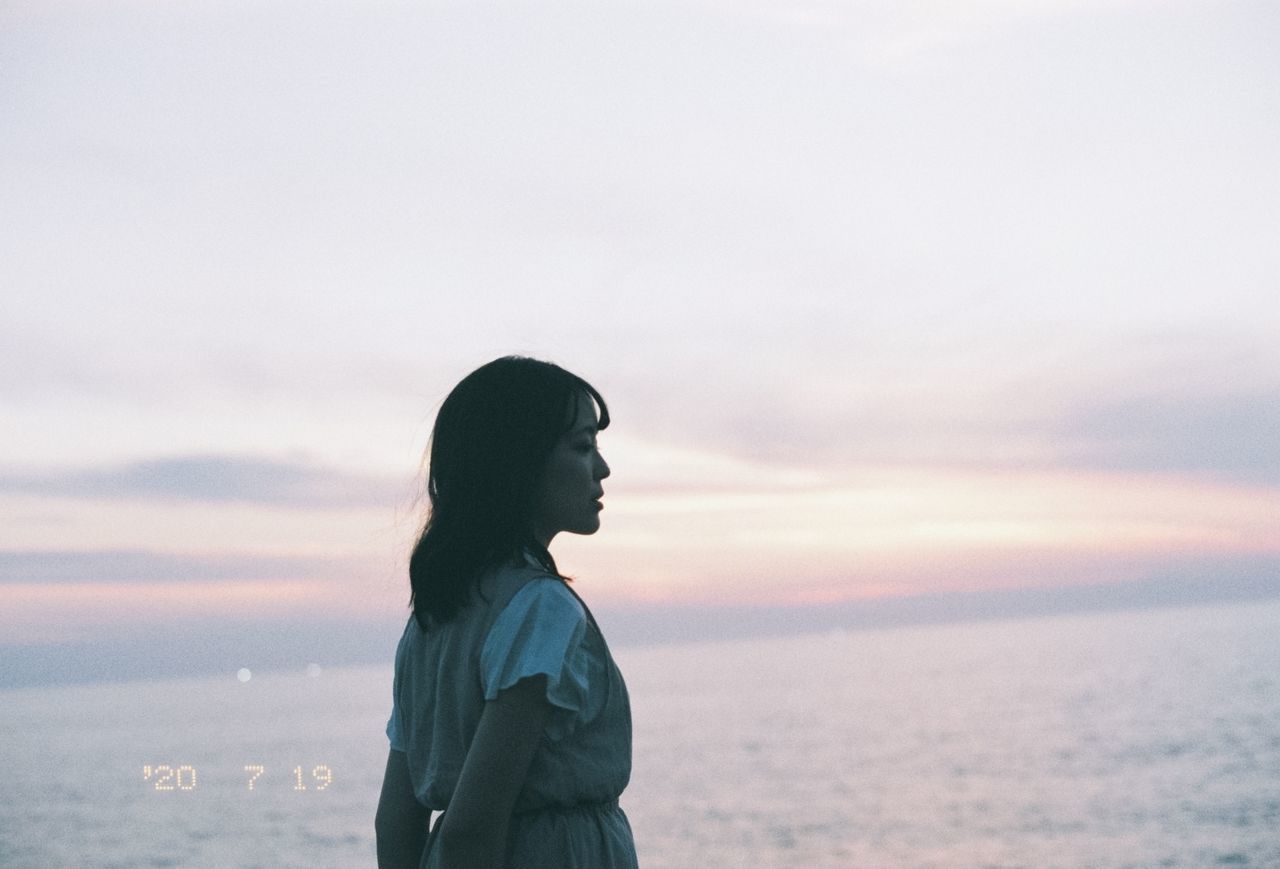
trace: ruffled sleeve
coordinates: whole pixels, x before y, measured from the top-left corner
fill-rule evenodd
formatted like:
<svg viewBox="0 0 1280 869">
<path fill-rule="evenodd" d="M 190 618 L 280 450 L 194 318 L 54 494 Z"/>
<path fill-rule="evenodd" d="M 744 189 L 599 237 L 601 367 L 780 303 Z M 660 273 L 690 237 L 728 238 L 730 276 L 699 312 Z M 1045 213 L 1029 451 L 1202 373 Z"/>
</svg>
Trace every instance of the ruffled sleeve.
<svg viewBox="0 0 1280 869">
<path fill-rule="evenodd" d="M 548 578 L 531 580 L 514 595 L 492 625 L 481 653 L 481 676 L 484 698 L 491 701 L 502 691 L 524 678 L 541 674 L 547 677 L 547 700 L 556 709 L 546 734 L 555 741 L 572 732 L 580 714 L 586 707 L 589 659 L 584 644 L 587 628 L 587 617 L 581 605 L 570 591 L 558 580 Z"/>
</svg>

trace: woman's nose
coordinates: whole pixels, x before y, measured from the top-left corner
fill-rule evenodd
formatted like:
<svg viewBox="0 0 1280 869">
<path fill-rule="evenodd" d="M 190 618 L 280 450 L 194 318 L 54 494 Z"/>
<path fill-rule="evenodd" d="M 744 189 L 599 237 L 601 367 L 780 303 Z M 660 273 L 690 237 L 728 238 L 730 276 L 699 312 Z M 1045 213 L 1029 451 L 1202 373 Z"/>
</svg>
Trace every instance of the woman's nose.
<svg viewBox="0 0 1280 869">
<path fill-rule="evenodd" d="M 597 456 L 596 479 L 601 480 L 610 476 L 611 471 L 607 463 L 602 456 Z"/>
</svg>

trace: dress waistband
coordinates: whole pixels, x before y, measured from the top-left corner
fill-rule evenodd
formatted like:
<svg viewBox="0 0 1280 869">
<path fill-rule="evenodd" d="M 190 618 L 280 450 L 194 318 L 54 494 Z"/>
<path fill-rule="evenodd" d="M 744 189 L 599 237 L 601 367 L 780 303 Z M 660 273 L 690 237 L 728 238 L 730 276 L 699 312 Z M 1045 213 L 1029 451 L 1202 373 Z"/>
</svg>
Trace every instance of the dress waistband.
<svg viewBox="0 0 1280 869">
<path fill-rule="evenodd" d="M 601 812 L 615 810 L 620 808 L 618 797 L 607 800 L 577 803 L 571 805 L 549 804 L 527 809 L 520 809 L 513 812 L 513 816 L 525 816 L 547 812 L 565 813 L 584 812 Z"/>
</svg>

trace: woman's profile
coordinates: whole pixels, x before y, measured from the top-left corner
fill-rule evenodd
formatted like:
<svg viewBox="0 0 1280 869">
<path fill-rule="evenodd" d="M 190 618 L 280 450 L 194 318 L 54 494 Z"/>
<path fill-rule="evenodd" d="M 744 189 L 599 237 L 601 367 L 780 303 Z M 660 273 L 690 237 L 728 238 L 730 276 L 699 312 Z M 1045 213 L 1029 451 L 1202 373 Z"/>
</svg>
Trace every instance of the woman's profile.
<svg viewBox="0 0 1280 869">
<path fill-rule="evenodd" d="M 411 614 L 396 653 L 392 712 L 387 726 L 390 748 L 376 820 L 379 867 L 521 869 L 634 869 L 637 864 L 630 826 L 617 801 L 631 774 L 631 719 L 626 687 L 590 612 L 560 574 L 547 547 L 560 531 L 592 535 L 600 526 L 602 482 L 609 474 L 595 436 L 610 423 L 606 403 L 591 384 L 553 364 L 523 357 L 503 357 L 481 367 L 459 382 L 441 405 L 431 436 L 427 485 L 430 513 L 410 559 Z M 427 831 L 431 811 L 443 812 Z"/>
</svg>

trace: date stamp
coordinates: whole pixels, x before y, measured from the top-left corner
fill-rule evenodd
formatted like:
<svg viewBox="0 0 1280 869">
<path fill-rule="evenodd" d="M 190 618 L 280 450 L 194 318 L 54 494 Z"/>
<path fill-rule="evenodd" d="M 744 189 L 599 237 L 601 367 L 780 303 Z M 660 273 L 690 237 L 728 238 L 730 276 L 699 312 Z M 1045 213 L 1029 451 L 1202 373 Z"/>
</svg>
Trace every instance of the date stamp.
<svg viewBox="0 0 1280 869">
<path fill-rule="evenodd" d="M 243 768 L 242 782 L 247 793 L 266 787 L 288 788 L 295 792 L 324 792 L 334 784 L 334 777 L 331 767 L 325 764 L 311 766 L 309 770 L 304 765 L 295 765 L 289 774 L 275 769 L 269 772 L 267 766 L 260 764 L 245 764 Z M 196 767 L 189 764 L 169 764 L 153 765 L 142 765 L 142 780 L 158 792 L 166 793 L 194 792 L 200 787 L 201 776 Z"/>
</svg>

